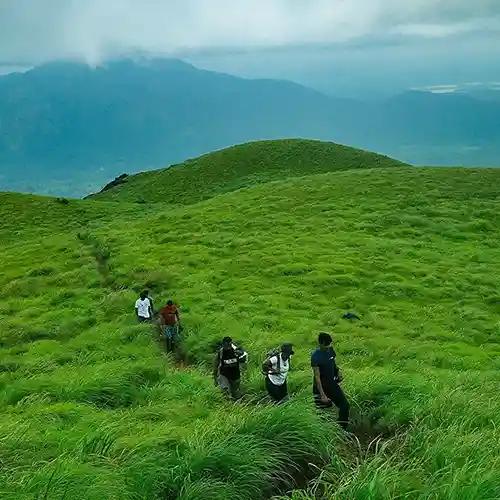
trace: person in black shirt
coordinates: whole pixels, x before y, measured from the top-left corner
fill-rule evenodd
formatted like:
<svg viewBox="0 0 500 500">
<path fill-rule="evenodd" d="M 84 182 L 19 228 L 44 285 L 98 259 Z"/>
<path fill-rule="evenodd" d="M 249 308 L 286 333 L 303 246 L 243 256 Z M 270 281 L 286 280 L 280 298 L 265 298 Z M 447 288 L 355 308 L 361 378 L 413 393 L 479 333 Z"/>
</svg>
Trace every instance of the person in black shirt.
<svg viewBox="0 0 500 500">
<path fill-rule="evenodd" d="M 332 337 L 327 333 L 323 332 L 318 335 L 319 348 L 312 353 L 311 360 L 311 366 L 314 374 L 313 383 L 313 392 L 316 405 L 319 408 L 329 408 L 334 404 L 339 410 L 339 424 L 345 429 L 347 428 L 349 416 L 349 404 L 340 385 L 342 378 L 335 361 L 336 354 L 332 346 Z"/>
<path fill-rule="evenodd" d="M 228 394 L 234 401 L 240 397 L 240 364 L 246 363 L 248 357 L 247 353 L 235 345 L 230 337 L 225 337 L 222 342 L 222 346 L 217 353 L 214 360 L 214 367 L 213 376 L 215 385 L 220 387 L 224 393 Z"/>
</svg>

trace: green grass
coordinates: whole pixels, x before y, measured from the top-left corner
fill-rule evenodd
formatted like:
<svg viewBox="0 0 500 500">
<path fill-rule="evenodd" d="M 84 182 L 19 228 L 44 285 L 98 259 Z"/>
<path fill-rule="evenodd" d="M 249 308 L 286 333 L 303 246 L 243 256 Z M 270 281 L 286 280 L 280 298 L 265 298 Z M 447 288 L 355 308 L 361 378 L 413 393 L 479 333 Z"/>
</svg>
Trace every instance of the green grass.
<svg viewBox="0 0 500 500">
<path fill-rule="evenodd" d="M 252 142 L 217 151 L 169 168 L 130 176 L 127 182 L 104 192 L 93 196 L 94 199 L 128 202 L 160 202 L 172 204 L 191 204 L 210 198 L 216 195 L 263 183 L 314 174 L 352 169 L 403 166 L 403 163 L 388 157 L 332 143 L 312 140 L 290 139 Z"/>
<path fill-rule="evenodd" d="M 267 498 L 273 494 L 290 498 L 375 499 L 495 499 L 500 497 L 500 334 L 500 222 L 498 214 L 500 170 L 420 169 L 402 167 L 334 172 L 268 183 L 218 196 L 190 206 L 74 201 L 67 206 L 50 199 L 8 194 L 0 195 L 2 271 L 0 275 L 0 498 L 5 499 L 54 499 Z M 333 422 L 319 418 L 311 409 L 309 356 L 319 329 L 333 330 L 346 392 L 352 403 L 354 437 L 342 437 Z M 132 307 L 138 291 L 147 285 L 158 302 L 173 297 L 181 304 L 187 332 L 183 347 L 189 368 L 178 368 L 172 358 L 164 356 L 150 328 L 134 323 Z M 210 381 L 209 366 L 215 342 L 228 333 L 250 351 L 250 365 L 244 375 L 245 402 L 235 405 L 225 402 Z M 290 404 L 277 409 L 258 402 L 265 393 L 259 367 L 265 352 L 286 339 L 297 345 L 289 387 L 294 396 Z M 340 318 L 347 309 L 358 313 L 362 321 L 350 323 Z"/>
</svg>

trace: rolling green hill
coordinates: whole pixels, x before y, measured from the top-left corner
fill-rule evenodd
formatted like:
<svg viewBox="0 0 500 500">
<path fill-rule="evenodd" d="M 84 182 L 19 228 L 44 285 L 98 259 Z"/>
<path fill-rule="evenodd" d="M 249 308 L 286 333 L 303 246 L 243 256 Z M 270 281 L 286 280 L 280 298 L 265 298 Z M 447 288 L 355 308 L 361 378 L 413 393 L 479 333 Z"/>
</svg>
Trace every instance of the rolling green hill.
<svg viewBox="0 0 500 500">
<path fill-rule="evenodd" d="M 293 499 L 497 499 L 500 495 L 500 363 L 500 264 L 498 202 L 500 195 L 500 170 L 428 169 L 399 167 L 335 171 L 260 183 L 264 174 L 258 167 L 257 185 L 196 202 L 192 193 L 175 206 L 159 203 L 145 204 L 53 199 L 11 194 L 0 194 L 0 324 L 0 498 L 10 500 L 41 498 L 122 499 L 248 499 L 277 497 Z M 352 435 L 341 435 L 334 421 L 317 417 L 311 406 L 309 354 L 320 329 L 333 330 L 346 393 L 352 403 Z M 132 304 L 143 286 L 150 288 L 157 304 L 172 296 L 182 306 L 185 334 L 180 360 L 164 355 L 153 328 L 135 323 Z M 210 365 L 215 342 L 229 333 L 251 353 L 243 383 L 246 396 L 241 404 L 226 403 L 211 382 Z M 260 364 L 266 351 L 285 340 L 294 342 L 296 354 L 290 376 L 291 402 L 278 408 L 265 404 Z M 145 200 L 160 201 L 162 192 L 143 174 Z M 227 181 L 209 181 L 202 197 L 229 190 Z M 132 181 L 123 187 L 123 199 L 132 200 L 139 193 Z M 345 311 L 355 311 L 362 320 L 351 323 L 340 318 Z M 122 190 L 109 191 L 117 201 Z"/>
<path fill-rule="evenodd" d="M 98 200 L 162 202 L 174 204 L 191 204 L 224 193 L 266 182 L 335 171 L 363 168 L 385 168 L 405 165 L 400 162 L 384 156 L 328 142 L 296 139 L 261 141 L 244 144 L 217 151 L 166 169 L 143 173 L 128 177 L 125 183 L 112 188 L 91 197 Z"/>
</svg>

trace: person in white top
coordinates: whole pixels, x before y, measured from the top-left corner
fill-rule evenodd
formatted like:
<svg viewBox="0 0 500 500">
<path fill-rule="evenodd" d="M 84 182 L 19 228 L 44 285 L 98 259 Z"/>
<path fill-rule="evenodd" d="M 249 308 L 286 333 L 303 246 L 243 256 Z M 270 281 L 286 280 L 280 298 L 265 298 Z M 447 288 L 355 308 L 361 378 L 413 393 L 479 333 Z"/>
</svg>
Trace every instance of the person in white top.
<svg viewBox="0 0 500 500">
<path fill-rule="evenodd" d="M 147 290 L 140 293 L 140 298 L 136 300 L 135 307 L 136 315 L 140 323 L 141 322 L 149 321 L 152 319 L 153 315 L 151 300 L 149 299 Z"/>
<path fill-rule="evenodd" d="M 266 388 L 271 399 L 278 403 L 282 403 L 288 399 L 287 378 L 290 367 L 290 361 L 291 357 L 294 353 L 292 343 L 284 343 L 281 347 L 280 351 L 268 357 L 262 366 L 266 377 Z"/>
</svg>

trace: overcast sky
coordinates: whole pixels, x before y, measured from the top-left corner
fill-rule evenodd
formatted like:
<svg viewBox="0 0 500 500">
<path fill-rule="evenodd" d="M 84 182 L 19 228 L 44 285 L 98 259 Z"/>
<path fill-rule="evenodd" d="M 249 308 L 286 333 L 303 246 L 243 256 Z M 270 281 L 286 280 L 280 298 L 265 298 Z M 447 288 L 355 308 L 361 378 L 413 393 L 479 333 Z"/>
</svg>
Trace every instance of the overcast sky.
<svg viewBox="0 0 500 500">
<path fill-rule="evenodd" d="M 416 36 L 438 38 L 474 32 L 496 31 L 500 29 L 500 0 L 169 0 L 0 0 L 0 59 L 5 63 L 38 62 L 67 57 L 77 57 L 96 64 L 106 57 L 125 54 L 133 50 L 162 53 L 177 53 L 195 49 L 245 47 L 268 47 L 325 43 L 353 42 L 357 39 Z"/>
<path fill-rule="evenodd" d="M 262 76 L 281 76 L 279 68 L 290 71 L 291 60 L 303 68 L 302 72 L 294 68 L 299 80 L 332 60 L 332 53 L 350 60 L 352 54 L 368 61 L 377 58 L 374 47 L 390 58 L 387 47 L 399 54 L 397 61 L 407 58 L 435 59 L 435 53 L 454 55 L 465 64 L 464 58 L 491 58 L 500 41 L 500 0 L 0 0 L 0 66 L 31 65 L 59 59 L 77 59 L 96 65 L 108 59 L 133 54 L 172 55 L 187 58 L 206 66 Z M 401 52 L 401 47 L 408 47 L 407 55 Z M 309 64 L 310 59 L 316 60 L 316 66 Z"/>
</svg>

